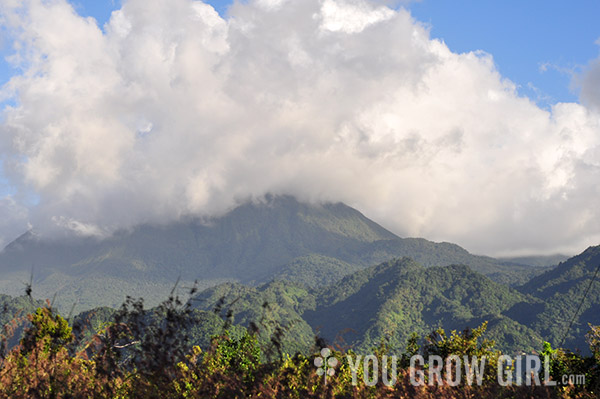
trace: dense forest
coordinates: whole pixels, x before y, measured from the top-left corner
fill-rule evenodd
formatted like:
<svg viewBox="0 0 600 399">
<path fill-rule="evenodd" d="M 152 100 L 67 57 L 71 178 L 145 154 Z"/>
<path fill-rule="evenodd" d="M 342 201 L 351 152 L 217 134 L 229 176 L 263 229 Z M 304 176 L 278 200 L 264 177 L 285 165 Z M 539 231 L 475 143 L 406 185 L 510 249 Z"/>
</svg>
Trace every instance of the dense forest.
<svg viewBox="0 0 600 399">
<path fill-rule="evenodd" d="M 190 301 L 184 302 L 172 296 L 155 309 L 145 310 L 142 302 L 130 299 L 118 310 L 101 309 L 81 315 L 72 325 L 49 306 L 39 307 L 27 316 L 27 325 L 17 346 L 8 349 L 5 335 L 0 360 L 0 398 L 238 398 L 255 397 L 304 398 L 461 398 L 471 397 L 492 398 L 560 398 L 565 397 L 596 398 L 600 388 L 600 327 L 591 327 L 586 337 L 592 355 L 587 357 L 564 349 L 555 349 L 547 342 L 539 348 L 541 357 L 548 356 L 547 370 L 518 383 L 516 370 L 513 382 L 499 385 L 495 366 L 502 353 L 492 340 L 485 338 L 487 321 L 473 329 L 448 333 L 440 327 L 421 338 L 412 333 L 403 352 L 396 351 L 384 340 L 372 348 L 370 362 L 362 362 L 355 351 L 334 346 L 329 348 L 322 339 L 316 338 L 307 353 L 284 351 L 282 342 L 289 329 L 263 319 L 250 322 L 247 328 L 233 326 L 231 312 L 227 312 L 224 319 L 218 317 L 222 309 L 216 307 L 210 316 L 193 308 Z M 435 374 L 434 356 L 446 359 L 466 356 L 489 360 L 475 380 L 458 383 L 452 377 L 460 367 L 452 363 Z M 414 367 L 411 362 L 416 354 L 430 360 Z M 5 334 L 15 334 L 15 323 L 7 323 Z M 509 363 L 506 375 L 512 375 L 516 363 Z M 198 342 L 198 337 L 210 336 L 208 341 Z M 387 370 L 380 377 L 378 367 Z M 2 298 L 5 304 L 12 301 Z"/>
<path fill-rule="evenodd" d="M 3 270 L 21 282 L 11 287 L 22 295 L 0 295 L 2 334 L 0 376 L 1 397 L 192 397 L 462 397 L 594 397 L 598 396 L 600 301 L 600 245 L 569 259 L 563 257 L 499 259 L 473 255 L 454 244 L 398 238 L 346 205 L 307 206 L 289 198 L 280 198 L 266 205 L 245 205 L 209 225 L 193 222 L 168 226 L 145 226 L 103 242 L 48 243 L 27 235 L 12 243 L 0 255 Z M 444 380 L 459 363 L 437 376 L 426 374 L 437 367 L 427 356 L 484 356 L 490 360 L 482 384 L 453 386 Z M 497 384 L 495 360 L 509 355 L 515 361 L 500 368 L 527 377 L 516 358 L 529 355 L 548 356 L 547 372 L 534 373 L 559 385 Z M 383 365 L 396 366 L 399 380 L 390 387 L 380 378 L 374 386 L 357 377 L 383 371 Z M 411 380 L 410 359 L 422 355 L 426 384 L 418 387 Z M 20 263 L 44 259 L 46 267 L 32 274 L 17 267 Z M 194 266 L 201 272 L 213 263 L 218 265 L 196 282 L 190 279 Z M 39 300 L 53 284 L 60 288 L 47 302 Z M 163 265 L 172 254 L 177 267 L 169 269 Z M 547 263 L 559 260 L 559 265 L 550 268 Z M 359 357 L 373 363 L 355 363 Z M 131 296 L 116 303 L 125 292 Z"/>
<path fill-rule="evenodd" d="M 267 197 L 263 203 L 247 203 L 218 218 L 209 219 L 187 218 L 165 225 L 141 225 L 129 230 L 119 231 L 102 241 L 92 237 L 72 237 L 67 240 L 46 240 L 31 231 L 9 244 L 0 254 L 0 292 L 15 296 L 22 295 L 23 282 L 32 280 L 35 298 L 54 298 L 54 306 L 67 314 L 75 303 L 76 313 L 100 306 L 118 307 L 127 296 L 143 297 L 149 306 L 155 306 L 168 295 L 178 276 L 182 286 L 191 286 L 196 280 L 200 289 L 227 282 L 256 286 L 275 280 L 287 280 L 313 288 L 324 287 L 354 272 L 395 258 L 410 257 L 425 267 L 457 264 L 465 265 L 499 283 L 516 286 L 547 270 L 565 257 L 543 258 L 499 259 L 475 255 L 455 244 L 432 242 L 422 238 L 400 238 L 349 206 L 340 203 L 319 205 L 302 203 L 289 196 Z"/>
<path fill-rule="evenodd" d="M 299 397 L 597 397 L 600 368 L 600 329 L 596 321 L 600 289 L 593 279 L 600 256 L 600 247 L 593 247 L 515 289 L 497 282 L 464 266 L 425 267 L 409 258 L 396 259 L 352 273 L 320 288 L 278 279 L 255 287 L 229 282 L 199 291 L 192 286 L 183 300 L 175 286 L 167 300 L 147 310 L 142 299 L 128 298 L 119 309 L 103 307 L 63 317 L 49 303 L 32 299 L 30 290 L 22 297 L 0 296 L 1 321 L 4 326 L 0 375 L 0 391 L 3 397 L 249 397 L 258 396 Z M 491 359 L 481 385 L 452 385 L 445 382 L 415 386 L 410 379 L 409 358 L 415 355 L 476 356 Z M 549 355 L 548 377 L 560 384 L 556 386 L 498 385 L 493 359 L 520 354 Z M 353 363 L 353 357 L 372 355 L 383 364 L 396 355 L 399 381 L 388 387 L 381 378 L 374 386 L 356 377 L 378 372 L 371 364 Z M 315 367 L 323 361 L 323 348 L 328 348 L 328 359 L 336 359 L 329 368 Z M 571 325 L 564 323 L 568 314 L 574 315 Z M 323 370 L 330 372 L 329 380 L 321 379 Z M 426 371 L 434 367 L 425 361 L 422 367 Z M 564 376 L 578 380 L 562 384 Z"/>
</svg>

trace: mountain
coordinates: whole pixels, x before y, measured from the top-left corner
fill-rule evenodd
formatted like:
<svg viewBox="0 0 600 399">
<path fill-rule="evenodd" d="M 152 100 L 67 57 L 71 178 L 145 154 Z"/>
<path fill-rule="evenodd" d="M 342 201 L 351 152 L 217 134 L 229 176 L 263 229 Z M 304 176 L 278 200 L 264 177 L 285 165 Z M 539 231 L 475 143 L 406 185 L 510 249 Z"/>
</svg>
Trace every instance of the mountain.
<svg viewBox="0 0 600 399">
<path fill-rule="evenodd" d="M 256 287 L 249 287 L 234 283 L 228 283 L 207 289 L 192 299 L 193 306 L 204 311 L 222 307 L 221 315 L 230 314 L 232 323 L 247 326 L 254 322 L 265 327 L 268 338 L 273 331 L 272 324 L 285 327 L 283 346 L 292 353 L 298 350 L 305 351 L 312 346 L 316 334 L 329 342 L 367 352 L 385 339 L 393 348 L 402 349 L 414 331 L 423 337 L 438 327 L 443 327 L 448 331 L 477 327 L 488 320 L 487 338 L 497 339 L 499 348 L 510 352 L 541 349 L 542 337 L 530 328 L 511 319 L 505 313 L 517 303 L 538 301 L 502 284 L 497 283 L 465 266 L 425 267 L 408 258 L 390 261 L 353 273 L 321 289 L 312 290 L 291 282 L 275 281 Z"/>
<path fill-rule="evenodd" d="M 594 246 L 587 249 L 581 254 L 560 263 L 557 267 L 538 276 L 518 288 L 522 293 L 529 293 L 540 299 L 539 303 L 531 304 L 523 304 L 515 308 L 513 318 L 531 326 L 555 346 L 561 345 L 564 338 L 564 345 L 571 348 L 577 348 L 587 352 L 588 346 L 583 335 L 589 330 L 588 323 L 595 325 L 600 325 L 600 275 L 597 271 L 600 267 L 600 246 Z M 571 320 L 575 321 L 567 334 Z"/>
<path fill-rule="evenodd" d="M 530 256 L 512 257 L 504 257 L 498 258 L 499 261 L 506 264 L 517 264 L 530 266 L 545 267 L 553 267 L 566 260 L 569 259 L 569 256 L 561 254 L 555 254 L 553 255 Z"/>
<path fill-rule="evenodd" d="M 291 328 L 289 342 L 303 343 L 294 348 L 308 347 L 312 335 L 318 335 L 330 343 L 366 352 L 384 340 L 394 348 L 402 350 L 413 331 L 422 337 L 440 326 L 447 331 L 474 328 L 488 321 L 485 337 L 496 341 L 498 347 L 506 353 L 540 351 L 543 341 L 548 341 L 555 347 L 559 346 L 588 353 L 585 335 L 589 328 L 588 323 L 600 326 L 600 281 L 592 280 L 600 263 L 600 246 L 591 248 L 517 288 L 496 282 L 464 265 L 436 266 L 426 267 L 409 258 L 396 259 L 357 271 L 327 285 L 309 290 L 304 284 L 280 281 L 274 281 L 254 288 L 236 284 L 223 284 L 200 293 L 193 301 L 198 308 L 207 311 L 220 304 L 233 313 L 232 322 L 245 325 L 270 315 L 269 320 Z M 564 344 L 562 338 L 586 291 L 585 300 Z M 266 303 L 270 304 L 268 313 L 262 305 Z"/>
<path fill-rule="evenodd" d="M 307 353 L 314 343 L 314 332 L 310 325 L 303 319 L 302 315 L 307 308 L 314 307 L 315 301 L 314 294 L 305 288 L 290 282 L 282 281 L 273 281 L 257 287 L 249 287 L 235 283 L 227 283 L 207 289 L 191 299 L 193 307 L 199 310 L 218 313 L 225 320 L 229 320 L 234 325 L 249 327 L 252 323 L 258 328 L 259 336 L 267 344 L 278 326 L 285 331 L 283 336 L 282 345 L 285 351 L 292 354 L 298 351 Z"/>
<path fill-rule="evenodd" d="M 355 245 L 345 248 L 340 257 L 344 259 L 351 259 L 364 266 L 374 265 L 397 257 L 409 257 L 425 266 L 442 266 L 456 264 L 460 264 L 468 266 L 472 269 L 488 276 L 493 280 L 504 284 L 515 285 L 521 284 L 533 277 L 551 268 L 547 266 L 536 266 L 507 261 L 502 261 L 489 257 L 470 254 L 467 250 L 455 244 L 444 242 L 440 243 L 432 242 L 422 238 L 396 238 L 391 240 L 379 240 L 371 243 Z"/>
<path fill-rule="evenodd" d="M 485 321 L 489 321 L 487 337 L 498 338 L 499 347 L 505 350 L 522 350 L 540 348 L 542 338 L 532 330 L 504 315 L 515 303 L 530 302 L 530 298 L 507 286 L 495 282 L 487 277 L 464 266 L 431 267 L 427 268 L 408 258 L 383 263 L 348 276 L 321 291 L 316 298 L 317 308 L 304 314 L 304 318 L 328 340 L 333 341 L 338 337 L 348 345 L 366 350 L 376 345 L 385 337 L 393 346 L 403 348 L 411 333 L 415 332 L 423 336 L 440 326 L 447 330 L 462 330 L 468 327 L 475 328 Z"/>
<path fill-rule="evenodd" d="M 514 284 L 523 282 L 546 269 L 498 261 L 492 258 L 473 255 L 455 244 L 433 242 L 416 238 L 400 238 L 350 207 L 340 203 L 318 205 L 301 203 L 288 196 L 266 196 L 263 201 L 243 204 L 221 217 L 209 219 L 189 218 L 165 225 L 144 225 L 118 232 L 106 239 L 77 237 L 69 240 L 43 240 L 30 232 L 11 243 L 0 254 L 0 292 L 20 296 L 32 276 L 34 297 L 47 298 L 56 297 L 56 305 L 67 310 L 75 304 L 78 311 L 100 306 L 118 306 L 127 295 L 146 298 L 147 304 L 154 305 L 166 297 L 179 277 L 179 287 L 188 288 L 197 280 L 201 290 L 230 280 L 250 285 L 263 283 L 275 278 L 295 280 L 311 287 L 323 286 L 357 270 L 397 257 L 408 256 L 427 266 L 465 264 L 497 281 Z"/>
<path fill-rule="evenodd" d="M 409 258 L 396 259 L 353 272 L 328 284 L 313 288 L 301 281 L 274 280 L 253 286 L 232 282 L 223 283 L 194 294 L 189 300 L 193 310 L 194 321 L 192 334 L 194 342 L 205 347 L 209 344 L 211 336 L 227 330 L 239 336 L 242 327 L 256 328 L 263 345 L 269 346 L 273 337 L 283 331 L 281 342 L 283 351 L 290 353 L 311 351 L 317 336 L 342 348 L 352 348 L 359 352 L 368 352 L 384 341 L 396 352 L 402 351 L 413 332 L 423 337 L 439 327 L 447 331 L 478 327 L 485 322 L 489 324 L 484 338 L 496 340 L 496 347 L 509 354 L 541 350 L 543 341 L 550 341 L 554 347 L 561 346 L 588 352 L 584 337 L 589 323 L 600 325 L 600 282 L 595 280 L 600 258 L 600 247 L 590 247 L 583 253 L 564 262 L 554 269 L 539 276 L 516 289 L 495 281 L 463 265 L 437 266 L 426 267 Z M 74 317 L 80 336 L 85 337 L 105 325 L 116 311 L 109 308 L 97 308 Z M 1 296 L 6 317 L 12 317 L 19 305 L 29 312 L 40 303 L 27 297 L 15 298 Z M 586 294 L 585 300 L 564 345 L 561 340 L 571 318 Z M 316 270 L 320 264 L 334 261 L 327 258 L 309 256 L 307 262 L 313 262 Z M 161 313 L 155 310 L 148 315 Z"/>
<path fill-rule="evenodd" d="M 8 348 L 12 347 L 18 343 L 22 335 L 24 328 L 29 325 L 28 315 L 34 312 L 39 307 L 45 306 L 45 301 L 34 300 L 30 297 L 26 296 L 13 297 L 0 294 L 0 349 L 5 342 Z"/>
<path fill-rule="evenodd" d="M 272 276 L 272 280 L 280 280 L 291 281 L 309 287 L 323 287 L 338 280 L 345 275 L 363 268 L 358 265 L 345 262 L 339 259 L 316 254 L 311 254 L 294 259 L 285 265 Z"/>
</svg>

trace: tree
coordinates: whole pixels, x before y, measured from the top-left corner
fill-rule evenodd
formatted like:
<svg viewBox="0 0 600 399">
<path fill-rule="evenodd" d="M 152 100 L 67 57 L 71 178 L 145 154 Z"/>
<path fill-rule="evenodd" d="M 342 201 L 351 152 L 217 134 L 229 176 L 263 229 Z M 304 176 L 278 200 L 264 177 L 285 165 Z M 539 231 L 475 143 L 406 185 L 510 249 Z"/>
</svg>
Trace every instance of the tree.
<svg viewBox="0 0 600 399">
<path fill-rule="evenodd" d="M 48 307 L 38 308 L 34 314 L 28 315 L 32 326 L 25 331 L 24 336 L 21 341 L 22 349 L 22 353 L 30 353 L 35 347 L 41 343 L 44 353 L 56 354 L 62 348 L 73 341 L 74 337 L 72 333 L 72 329 L 64 318 L 59 315 L 54 313 L 52 309 Z"/>
</svg>

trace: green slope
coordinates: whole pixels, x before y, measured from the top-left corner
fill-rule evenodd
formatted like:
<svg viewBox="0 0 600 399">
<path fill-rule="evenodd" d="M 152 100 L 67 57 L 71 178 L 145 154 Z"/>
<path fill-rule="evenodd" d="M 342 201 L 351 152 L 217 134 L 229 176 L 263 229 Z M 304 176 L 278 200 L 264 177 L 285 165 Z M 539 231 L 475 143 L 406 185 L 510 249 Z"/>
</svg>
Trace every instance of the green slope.
<svg viewBox="0 0 600 399">
<path fill-rule="evenodd" d="M 0 294 L 0 341 L 5 342 L 8 347 L 12 347 L 18 343 L 22 336 L 24 328 L 29 325 L 28 315 L 34 312 L 39 307 L 47 306 L 45 301 L 35 300 L 28 296 L 13 297 Z"/>
<path fill-rule="evenodd" d="M 257 325 L 261 341 L 268 345 L 279 327 L 283 330 L 283 350 L 289 353 L 310 351 L 316 334 L 343 347 L 352 347 L 359 352 L 368 352 L 384 340 L 398 351 L 402 351 L 407 340 L 413 332 L 424 336 L 440 326 L 447 331 L 476 327 L 488 321 L 487 338 L 496 340 L 498 348 L 508 353 L 539 351 L 544 340 L 558 346 L 570 320 L 590 284 L 600 260 L 600 247 L 591 247 L 583 253 L 562 263 L 554 269 L 534 278 L 518 290 L 497 282 L 465 265 L 435 266 L 426 267 L 409 258 L 397 259 L 352 272 L 353 265 L 322 255 L 310 255 L 296 258 L 279 270 L 284 280 L 275 280 L 256 286 L 229 282 L 206 288 L 191 299 L 196 321 L 192 333 L 194 342 L 206 347 L 209 343 L 210 336 L 221 333 L 228 320 L 232 334 L 239 334 L 241 326 Z M 587 323 L 600 324 L 600 281 L 594 281 L 565 344 L 566 348 L 588 350 L 583 337 L 588 328 Z M 115 313 L 111 308 L 102 308 L 80 314 L 74 319 L 82 333 L 96 331 Z M 4 306 L 3 319 L 5 323 L 20 312 L 30 312 L 42 304 L 27 297 L 15 298 L 0 295 L 0 304 Z M 321 278 L 320 286 L 311 289 L 309 281 Z M 347 274 L 341 279 L 336 274 Z"/>
<path fill-rule="evenodd" d="M 482 321 L 490 320 L 490 336 L 502 337 L 499 347 L 507 351 L 526 350 L 541 347 L 541 338 L 529 328 L 508 318 L 504 313 L 517 303 L 530 300 L 515 290 L 497 283 L 465 266 L 434 267 L 426 268 L 409 259 L 405 258 L 381 264 L 348 276 L 322 291 L 317 297 L 315 310 L 306 312 L 304 316 L 311 326 L 318 329 L 325 338 L 333 340 L 340 336 L 345 343 L 365 350 L 376 345 L 384 336 L 396 347 L 402 348 L 412 331 L 423 335 L 440 326 L 448 330 L 477 327 Z"/>
<path fill-rule="evenodd" d="M 259 338 L 268 343 L 278 326 L 285 330 L 282 342 L 285 351 L 292 354 L 298 351 L 307 352 L 312 346 L 314 342 L 314 332 L 301 315 L 306 307 L 314 306 L 314 297 L 304 288 L 285 281 L 274 281 L 255 288 L 233 283 L 224 284 L 205 290 L 192 299 L 192 305 L 197 309 L 207 311 L 216 311 L 226 320 L 230 319 L 233 324 L 248 327 L 252 323 L 259 329 Z"/>
<path fill-rule="evenodd" d="M 42 240 L 30 233 L 13 242 L 0 253 L 0 292 L 15 295 L 22 295 L 23 281 L 28 281 L 33 269 L 34 295 L 40 298 L 56 298 L 57 305 L 67 312 L 75 303 L 77 312 L 99 306 L 115 306 L 122 302 L 125 295 L 144 296 L 148 305 L 154 305 L 167 296 L 178 278 L 183 286 L 191 286 L 196 279 L 203 288 L 227 281 L 235 281 L 252 285 L 261 284 L 275 278 L 299 282 L 311 287 L 323 286 L 357 270 L 397 257 L 408 256 L 427 266 L 464 264 L 499 281 L 513 284 L 523 282 L 541 269 L 520 265 L 506 264 L 491 258 L 473 255 L 457 245 L 446 243 L 434 243 L 423 239 L 399 238 L 352 208 L 340 203 L 318 205 L 301 203 L 288 196 L 276 197 L 267 196 L 262 202 L 241 205 L 222 217 L 205 220 L 190 218 L 166 225 L 142 225 L 127 231 L 121 231 L 102 241 L 92 238 L 73 238 L 69 240 Z"/>
<path fill-rule="evenodd" d="M 122 231 L 103 241 L 87 238 L 74 238 L 69 241 L 57 240 L 44 242 L 29 232 L 0 252 L 0 291 L 18 296 L 23 285 L 16 282 L 28 281 L 32 270 L 34 277 L 34 293 L 41 297 L 53 297 L 58 291 L 58 304 L 69 309 L 74 302 L 78 302 L 80 310 L 102 305 L 113 306 L 121 301 L 126 294 L 143 294 L 149 304 L 155 304 L 167 295 L 178 277 L 188 286 L 196 279 L 209 286 L 225 281 L 265 282 L 295 259 L 314 254 L 333 257 L 340 247 L 396 237 L 355 210 L 342 204 L 309 205 L 300 203 L 290 197 L 269 197 L 262 203 L 242 205 L 221 218 L 207 220 L 189 219 L 163 226 L 149 225 L 140 226 L 130 231 Z M 103 285 L 98 279 L 109 281 Z"/>
<path fill-rule="evenodd" d="M 362 269 L 362 267 L 354 264 L 348 263 L 336 258 L 315 254 L 308 255 L 296 258 L 279 269 L 272 277 L 275 280 L 283 280 L 292 282 L 309 287 L 323 287 L 328 285 L 355 271 Z"/>
<path fill-rule="evenodd" d="M 522 284 L 534 276 L 538 275 L 547 270 L 547 267 L 533 266 L 497 260 L 490 257 L 473 255 L 463 248 L 455 244 L 445 242 L 439 243 L 432 242 L 422 238 L 397 238 L 390 240 L 381 240 L 371 243 L 363 243 L 357 246 L 351 246 L 344 248 L 339 257 L 353 263 L 369 266 L 400 257 L 410 257 L 425 266 L 442 266 L 454 264 L 466 265 L 474 270 L 487 275 L 495 281 L 511 285 L 517 285 Z"/>
<path fill-rule="evenodd" d="M 360 351 L 368 351 L 385 339 L 396 349 L 401 350 L 412 333 L 417 331 L 422 337 L 438 327 L 461 330 L 476 327 L 485 321 L 489 321 L 487 337 L 498 340 L 498 347 L 508 352 L 539 350 L 543 340 L 534 330 L 506 316 L 506 312 L 519 303 L 529 303 L 536 300 L 513 289 L 497 283 L 465 266 L 432 267 L 427 268 L 408 258 L 388 262 L 353 273 L 336 282 L 315 291 L 285 281 L 275 281 L 256 288 L 230 283 L 208 289 L 194 298 L 193 303 L 198 309 L 209 310 L 219 307 L 232 310 L 232 322 L 244 325 L 262 320 L 276 321 L 282 325 L 292 326 L 285 342 L 286 348 L 297 350 L 309 348 L 315 334 L 341 346 L 352 347 Z M 262 306 L 268 302 L 268 309 Z"/>
<path fill-rule="evenodd" d="M 600 263 L 600 245 L 589 248 L 581 254 L 562 262 L 555 268 L 541 275 L 534 278 L 519 288 L 520 292 L 529 293 L 541 299 L 537 305 L 523 305 L 514 310 L 515 314 L 519 311 L 522 322 L 529 324 L 555 346 L 560 345 L 574 316 L 580 304 L 582 305 L 566 338 L 565 346 L 572 348 L 577 348 L 587 353 L 588 347 L 583 335 L 589 330 L 588 323 L 600 325 L 600 276 L 596 276 L 596 280 L 590 285 Z M 584 301 L 584 295 L 589 287 L 589 291 Z"/>
</svg>

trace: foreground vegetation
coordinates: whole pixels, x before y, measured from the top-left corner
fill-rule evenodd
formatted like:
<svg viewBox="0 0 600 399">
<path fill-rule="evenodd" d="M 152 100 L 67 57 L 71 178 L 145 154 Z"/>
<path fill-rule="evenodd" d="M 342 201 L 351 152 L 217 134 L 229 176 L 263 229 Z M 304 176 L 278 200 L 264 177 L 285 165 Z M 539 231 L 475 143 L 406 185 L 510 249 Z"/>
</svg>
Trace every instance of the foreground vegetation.
<svg viewBox="0 0 600 399">
<path fill-rule="evenodd" d="M 409 368 L 411 355 L 421 354 L 425 357 L 436 355 L 446 358 L 450 355 L 487 357 L 491 366 L 501 354 L 494 346 L 494 342 L 483 338 L 487 323 L 474 330 L 448 334 L 441 328 L 420 340 L 415 334 L 407 341 L 405 351 L 398 358 L 397 381 L 389 387 L 380 377 L 372 384 L 362 376 L 377 376 L 373 363 L 356 362 L 357 355 L 350 350 L 330 349 L 323 351 L 324 343 L 317 339 L 312 350 L 313 355 L 285 353 L 281 344 L 287 329 L 260 319 L 243 329 L 230 324 L 231 314 L 227 313 L 219 334 L 215 334 L 204 348 L 195 344 L 193 329 L 197 316 L 189 301 L 184 303 L 172 296 L 155 310 L 144 310 L 142 302 L 130 299 L 104 322 L 90 314 L 87 322 L 78 322 L 72 326 L 49 306 L 40 307 L 27 316 L 29 323 L 18 346 L 2 351 L 0 363 L 0 397 L 5 398 L 263 398 L 501 398 L 559 398 L 563 397 L 598 398 L 600 379 L 600 327 L 591 327 L 587 339 L 593 356 L 587 357 L 545 345 L 541 354 L 550 356 L 550 378 L 560 384 L 554 387 L 537 386 L 498 385 L 495 367 L 486 367 L 481 385 L 463 383 L 453 387 L 444 378 L 442 382 L 426 376 L 426 385 L 416 386 L 412 383 Z M 391 349 L 383 340 L 372 352 L 379 364 L 389 366 Z M 585 377 L 577 384 L 562 384 L 563 375 Z M 424 372 L 432 366 L 425 363 Z"/>
</svg>

